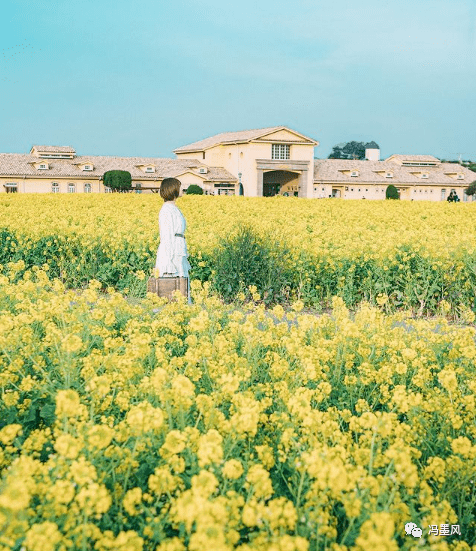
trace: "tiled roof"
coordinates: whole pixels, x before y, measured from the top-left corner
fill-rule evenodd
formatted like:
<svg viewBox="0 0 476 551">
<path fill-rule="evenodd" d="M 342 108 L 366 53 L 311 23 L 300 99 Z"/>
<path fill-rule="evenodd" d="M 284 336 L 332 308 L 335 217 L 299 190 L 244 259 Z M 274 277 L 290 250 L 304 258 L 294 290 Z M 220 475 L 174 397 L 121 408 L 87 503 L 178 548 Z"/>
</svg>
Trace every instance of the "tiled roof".
<svg viewBox="0 0 476 551">
<path fill-rule="evenodd" d="M 174 177 L 190 169 L 198 175 L 198 168 L 202 166 L 208 168 L 208 173 L 201 175 L 206 181 L 237 181 L 236 177 L 223 168 L 219 167 L 210 167 L 198 161 L 185 159 L 151 158 L 133 157 L 97 156 L 79 156 L 72 159 L 48 159 L 49 170 L 38 170 L 30 163 L 39 161 L 38 157 L 32 155 L 0 153 L 0 176 L 22 176 L 54 178 L 59 177 L 71 177 L 98 178 L 109 170 L 126 170 L 130 172 L 133 180 L 149 180 L 162 179 L 166 177 Z M 156 169 L 154 173 L 144 173 L 137 165 L 150 165 L 154 165 Z M 93 170 L 85 172 L 79 169 L 77 165 L 84 162 L 93 164 Z"/>
<path fill-rule="evenodd" d="M 476 174 L 463 166 L 450 163 L 441 163 L 435 166 L 413 167 L 399 165 L 388 160 L 382 161 L 323 159 L 314 159 L 314 182 L 360 183 L 401 184 L 444 184 L 450 186 L 460 185 L 467 186 L 476 179 Z M 447 175 L 455 172 L 464 174 L 464 179 L 458 180 Z M 359 176 L 355 177 L 342 173 L 345 171 L 359 171 Z M 377 174 L 386 171 L 393 172 L 393 178 L 386 178 L 385 174 Z M 417 173 L 423 172 L 428 174 L 428 178 L 421 178 Z"/>
<path fill-rule="evenodd" d="M 76 153 L 75 149 L 69 146 L 50 146 L 34 145 L 33 144 L 32 149 L 34 148 L 38 151 L 48 153 Z"/>
<path fill-rule="evenodd" d="M 223 143 L 243 142 L 247 142 L 260 137 L 274 131 L 285 129 L 294 132 L 290 129 L 283 126 L 278 126 L 276 127 L 272 127 L 231 132 L 225 132 L 178 148 L 174 150 L 174 153 L 202 150 L 207 149 L 215 145 Z"/>
</svg>

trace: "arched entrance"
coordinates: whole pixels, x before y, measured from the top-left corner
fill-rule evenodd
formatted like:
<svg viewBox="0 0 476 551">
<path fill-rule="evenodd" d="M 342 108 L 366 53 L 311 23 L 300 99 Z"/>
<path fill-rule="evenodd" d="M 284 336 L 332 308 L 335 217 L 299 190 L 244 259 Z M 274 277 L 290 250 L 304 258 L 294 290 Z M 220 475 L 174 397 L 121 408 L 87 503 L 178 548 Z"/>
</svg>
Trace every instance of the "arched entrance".
<svg viewBox="0 0 476 551">
<path fill-rule="evenodd" d="M 280 194 L 281 195 L 286 194 L 289 196 L 298 196 L 299 182 L 299 174 L 293 172 L 281 170 L 272 170 L 263 173 L 263 196 L 270 197 Z"/>
</svg>

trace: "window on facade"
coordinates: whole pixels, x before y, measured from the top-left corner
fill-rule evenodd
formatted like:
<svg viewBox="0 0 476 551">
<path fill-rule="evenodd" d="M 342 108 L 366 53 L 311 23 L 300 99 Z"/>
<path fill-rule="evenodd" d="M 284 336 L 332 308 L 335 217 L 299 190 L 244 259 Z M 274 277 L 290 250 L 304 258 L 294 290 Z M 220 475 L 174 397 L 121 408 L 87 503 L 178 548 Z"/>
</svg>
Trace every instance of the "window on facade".
<svg viewBox="0 0 476 551">
<path fill-rule="evenodd" d="M 202 153 L 203 157 L 201 158 L 205 159 L 205 151 Z"/>
<path fill-rule="evenodd" d="M 111 193 L 112 191 L 113 190 L 109 187 L 105 186 L 104 190 L 106 194 L 107 193 Z"/>
<path fill-rule="evenodd" d="M 69 183 L 68 186 L 68 193 L 75 193 L 76 189 L 75 191 L 75 184 Z"/>
<path fill-rule="evenodd" d="M 87 193 L 91 193 L 91 185 L 90 183 L 86 183 L 84 186 L 84 192 Z"/>
<path fill-rule="evenodd" d="M 140 183 L 136 183 L 135 187 L 135 189 L 136 187 L 135 192 L 140 194 L 141 192 L 142 194 L 142 184 Z"/>
<path fill-rule="evenodd" d="M 441 189 L 441 200 L 445 200 L 446 194 L 446 189 Z"/>
<path fill-rule="evenodd" d="M 290 146 L 285 144 L 272 144 L 272 159 L 273 159 L 283 160 L 290 159 Z"/>
<path fill-rule="evenodd" d="M 59 193 L 60 189 L 59 191 L 59 184 L 57 183 L 52 183 L 52 192 L 55 193 Z"/>
</svg>

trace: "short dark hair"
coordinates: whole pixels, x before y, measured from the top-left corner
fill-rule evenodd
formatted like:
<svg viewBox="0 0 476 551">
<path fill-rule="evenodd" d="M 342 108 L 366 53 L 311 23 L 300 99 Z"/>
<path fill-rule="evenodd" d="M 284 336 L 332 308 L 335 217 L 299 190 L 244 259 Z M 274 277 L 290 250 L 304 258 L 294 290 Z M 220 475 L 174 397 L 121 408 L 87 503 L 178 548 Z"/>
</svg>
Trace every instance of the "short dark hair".
<svg viewBox="0 0 476 551">
<path fill-rule="evenodd" d="M 160 186 L 160 194 L 164 201 L 172 201 L 178 197 L 180 192 L 181 183 L 178 179 L 174 178 L 165 178 L 162 182 Z"/>
</svg>

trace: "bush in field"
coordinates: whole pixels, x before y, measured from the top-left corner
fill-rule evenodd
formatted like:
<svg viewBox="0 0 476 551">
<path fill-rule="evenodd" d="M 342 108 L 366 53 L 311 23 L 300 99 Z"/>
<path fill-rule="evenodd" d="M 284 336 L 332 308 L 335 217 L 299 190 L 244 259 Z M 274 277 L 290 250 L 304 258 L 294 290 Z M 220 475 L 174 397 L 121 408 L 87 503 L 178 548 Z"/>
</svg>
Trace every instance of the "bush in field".
<svg viewBox="0 0 476 551">
<path fill-rule="evenodd" d="M 398 190 L 395 186 L 391 184 L 391 185 L 388 186 L 386 190 L 386 199 L 398 199 L 400 198 Z"/>
<path fill-rule="evenodd" d="M 270 241 L 255 234 L 249 226 L 240 226 L 235 235 L 227 239 L 223 239 L 213 255 L 215 263 L 212 279 L 213 288 L 227 301 L 235 301 L 241 292 L 247 298 L 251 298 L 249 286 L 254 286 L 266 304 L 281 302 L 286 298 L 292 275 L 288 267 L 289 263 L 290 251 L 278 244 L 272 245 Z"/>
<path fill-rule="evenodd" d="M 186 194 L 189 195 L 203 195 L 203 190 L 199 185 L 193 184 L 187 188 Z"/>
<path fill-rule="evenodd" d="M 114 192 L 124 192 L 132 190 L 131 176 L 130 172 L 121 170 L 113 170 L 105 172 L 103 179 L 104 186 L 109 187 Z"/>
</svg>

